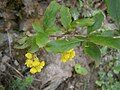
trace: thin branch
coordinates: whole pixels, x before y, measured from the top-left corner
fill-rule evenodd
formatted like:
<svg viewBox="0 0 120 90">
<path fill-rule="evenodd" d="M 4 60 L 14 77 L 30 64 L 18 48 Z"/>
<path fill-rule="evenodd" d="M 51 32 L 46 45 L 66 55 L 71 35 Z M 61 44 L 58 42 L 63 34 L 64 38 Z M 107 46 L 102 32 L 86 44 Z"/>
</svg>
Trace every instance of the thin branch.
<svg viewBox="0 0 120 90">
<path fill-rule="evenodd" d="M 9 64 L 10 63 L 5 62 L 6 65 L 11 68 L 21 76 L 21 78 L 25 78 L 24 77 L 19 71 Z"/>
</svg>

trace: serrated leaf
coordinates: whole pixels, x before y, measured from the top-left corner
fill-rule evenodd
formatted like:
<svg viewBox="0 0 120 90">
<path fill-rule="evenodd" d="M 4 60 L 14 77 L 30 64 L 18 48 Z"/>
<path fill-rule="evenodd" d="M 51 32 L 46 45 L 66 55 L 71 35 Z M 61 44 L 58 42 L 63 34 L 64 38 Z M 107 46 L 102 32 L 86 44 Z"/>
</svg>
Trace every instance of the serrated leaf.
<svg viewBox="0 0 120 90">
<path fill-rule="evenodd" d="M 88 33 L 90 33 L 100 28 L 104 19 L 104 16 L 102 12 L 100 10 L 100 12 L 96 14 L 93 18 L 95 22 L 92 26 L 88 27 Z"/>
<path fill-rule="evenodd" d="M 90 42 L 86 42 L 84 45 L 84 50 L 85 54 L 86 54 L 94 60 L 95 60 L 96 67 L 98 67 L 100 63 L 101 54 L 100 50 L 96 44 Z"/>
<path fill-rule="evenodd" d="M 19 44 L 21 44 L 25 43 L 28 38 L 29 37 L 24 37 L 20 39 L 17 41 Z"/>
<path fill-rule="evenodd" d="M 56 26 L 52 26 L 54 27 L 47 28 L 45 31 L 45 33 L 49 34 L 47 35 L 52 35 L 58 32 L 60 32 L 60 28 Z"/>
<path fill-rule="evenodd" d="M 22 38 L 18 40 L 18 43 L 21 44 L 25 43 L 27 39 L 26 35 L 25 37 Z"/>
<path fill-rule="evenodd" d="M 24 49 L 30 46 L 30 40 L 31 42 L 30 38 L 27 38 L 27 39 L 24 43 L 20 44 L 16 44 L 15 43 L 14 48 L 19 49 Z"/>
<path fill-rule="evenodd" d="M 39 46 L 35 43 L 33 43 L 28 50 L 29 52 L 34 53 L 39 50 Z"/>
<path fill-rule="evenodd" d="M 114 73 L 118 74 L 120 71 L 120 65 L 113 67 L 113 69 Z"/>
<path fill-rule="evenodd" d="M 45 28 L 48 28 L 54 26 L 55 21 L 57 12 L 59 11 L 60 6 L 56 1 L 52 1 L 48 7 L 47 8 L 45 12 L 44 17 L 43 23 Z"/>
<path fill-rule="evenodd" d="M 40 48 L 44 47 L 47 43 L 48 43 L 49 39 L 48 35 L 45 33 L 37 33 L 36 38 L 36 43 L 39 47 Z"/>
<path fill-rule="evenodd" d="M 39 47 L 36 43 L 36 37 L 35 36 L 31 38 L 30 48 L 27 50 L 32 53 L 33 53 L 39 50 Z"/>
<path fill-rule="evenodd" d="M 44 32 L 44 31 L 39 22 L 35 21 L 37 22 L 32 23 L 33 29 L 37 32 Z"/>
<path fill-rule="evenodd" d="M 113 37 L 115 32 L 114 30 L 106 30 L 101 33 L 102 36 Z"/>
<path fill-rule="evenodd" d="M 108 90 L 120 90 L 120 86 L 119 88 L 120 84 L 120 82 L 116 80 L 116 82 L 112 84 L 110 89 Z"/>
<path fill-rule="evenodd" d="M 26 77 L 23 81 L 23 82 L 26 87 L 32 84 L 32 83 L 34 79 L 32 76 L 30 76 Z"/>
<path fill-rule="evenodd" d="M 79 10 L 78 12 L 77 8 L 72 8 L 70 9 L 71 13 L 71 14 L 75 21 L 76 20 L 77 20 L 79 16 Z"/>
<path fill-rule="evenodd" d="M 73 48 L 78 45 L 80 45 L 80 39 L 74 38 L 75 39 L 65 40 L 57 40 L 49 42 L 46 46 L 46 50 L 50 52 L 59 53 L 69 50 Z"/>
<path fill-rule="evenodd" d="M 25 43 L 21 45 L 15 45 L 14 48 L 19 49 L 24 49 L 30 46 L 28 43 Z"/>
<path fill-rule="evenodd" d="M 79 19 L 74 21 L 71 23 L 71 27 L 72 27 L 81 26 L 79 27 L 92 26 L 94 23 L 94 19 L 92 18 L 82 18 L 84 19 Z"/>
<path fill-rule="evenodd" d="M 107 5 L 108 9 L 108 12 L 112 18 L 120 24 L 120 0 L 106 0 Z"/>
<path fill-rule="evenodd" d="M 74 67 L 77 74 L 86 75 L 88 73 L 87 69 L 83 67 L 79 64 L 76 64 L 75 67 Z"/>
<path fill-rule="evenodd" d="M 92 42 L 99 45 L 106 46 L 111 48 L 120 49 L 120 38 L 114 37 L 107 37 L 99 35 L 90 35 L 88 38 L 90 42 Z"/>
<path fill-rule="evenodd" d="M 68 29 L 70 26 L 71 21 L 72 22 L 70 11 L 70 9 L 68 7 L 62 6 L 60 10 L 61 19 L 60 19 L 62 24 L 64 27 L 64 28 Z"/>
<path fill-rule="evenodd" d="M 98 81 L 98 80 L 94 83 L 97 84 L 99 86 L 101 86 L 103 83 L 103 81 Z"/>
</svg>

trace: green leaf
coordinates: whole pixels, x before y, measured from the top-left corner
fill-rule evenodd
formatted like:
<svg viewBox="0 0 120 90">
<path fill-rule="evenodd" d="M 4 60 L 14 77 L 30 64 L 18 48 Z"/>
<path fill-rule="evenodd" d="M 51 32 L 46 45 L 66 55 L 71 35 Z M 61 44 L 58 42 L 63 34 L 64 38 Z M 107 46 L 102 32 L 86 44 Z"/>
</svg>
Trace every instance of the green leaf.
<svg viewBox="0 0 120 90">
<path fill-rule="evenodd" d="M 47 8 L 44 14 L 44 18 L 43 23 L 45 28 L 48 28 L 54 26 L 55 21 L 57 12 L 59 11 L 60 6 L 56 1 L 52 1 L 48 7 Z"/>
<path fill-rule="evenodd" d="M 77 20 L 79 16 L 79 10 L 78 12 L 77 8 L 71 8 L 70 10 L 71 14 L 75 21 L 76 20 Z"/>
<path fill-rule="evenodd" d="M 114 37 L 108 37 L 97 35 L 90 35 L 88 38 L 90 42 L 92 42 L 99 45 L 106 46 L 111 48 L 120 49 L 120 38 Z"/>
<path fill-rule="evenodd" d="M 76 64 L 75 67 L 74 67 L 77 74 L 85 75 L 89 73 L 88 72 L 87 69 L 83 67 L 79 64 Z"/>
<path fill-rule="evenodd" d="M 120 90 L 120 82 L 118 81 L 116 81 L 116 82 L 112 84 L 110 89 L 108 90 Z"/>
<path fill-rule="evenodd" d="M 45 31 L 45 33 L 49 34 L 47 35 L 52 35 L 58 32 L 60 32 L 60 28 L 56 26 L 52 26 L 54 27 L 47 28 Z"/>
<path fill-rule="evenodd" d="M 28 50 L 29 52 L 34 53 L 39 50 L 39 46 L 35 43 L 34 42 Z"/>
<path fill-rule="evenodd" d="M 108 8 L 109 2 L 109 0 L 105 0 L 105 2 Z"/>
<path fill-rule="evenodd" d="M 106 30 L 101 33 L 102 36 L 113 37 L 115 32 L 114 30 Z"/>
<path fill-rule="evenodd" d="M 26 36 L 18 40 L 19 45 L 20 44 L 24 44 L 28 38 Z"/>
<path fill-rule="evenodd" d="M 71 27 L 81 26 L 80 27 L 90 26 L 94 24 L 94 19 L 92 18 L 82 18 L 84 19 L 79 19 L 74 21 L 71 23 Z"/>
<path fill-rule="evenodd" d="M 95 22 L 92 26 L 88 27 L 88 33 L 90 33 L 100 28 L 104 19 L 104 16 L 102 12 L 101 11 L 98 13 L 93 17 Z"/>
<path fill-rule="evenodd" d="M 100 63 L 101 54 L 100 50 L 96 44 L 90 42 L 86 42 L 84 45 L 84 50 L 85 54 L 86 54 L 90 57 L 95 60 L 96 67 L 98 67 Z"/>
<path fill-rule="evenodd" d="M 108 8 L 108 12 L 112 18 L 120 24 L 120 0 L 106 0 L 106 3 Z"/>
<path fill-rule="evenodd" d="M 15 43 L 14 48 L 19 49 L 24 49 L 30 46 L 30 42 L 29 38 L 26 40 L 27 41 L 21 44 L 16 44 Z"/>
<path fill-rule="evenodd" d="M 114 73 L 118 74 L 120 71 L 120 65 L 113 67 L 113 69 Z"/>
<path fill-rule="evenodd" d="M 23 82 L 26 87 L 32 84 L 32 83 L 34 79 L 32 76 L 30 76 L 26 77 L 23 81 Z"/>
<path fill-rule="evenodd" d="M 44 31 L 39 22 L 35 21 L 37 22 L 35 22 L 32 24 L 33 28 L 36 32 L 44 32 Z"/>
<path fill-rule="evenodd" d="M 64 27 L 64 28 L 68 29 L 70 26 L 71 21 L 72 22 L 70 11 L 70 9 L 68 7 L 62 6 L 60 10 L 61 19 L 60 19 L 62 24 Z"/>
<path fill-rule="evenodd" d="M 39 47 L 40 48 L 44 47 L 47 43 L 48 43 L 49 39 L 48 35 L 45 33 L 37 33 L 36 38 L 36 43 Z"/>
<path fill-rule="evenodd" d="M 29 52 L 34 53 L 39 50 L 39 46 L 38 45 L 34 43 L 35 44 L 32 44 L 30 48 L 28 50 Z"/>
<path fill-rule="evenodd" d="M 36 37 L 35 36 L 31 38 L 31 40 L 30 47 L 28 51 L 32 53 L 33 53 L 39 50 L 39 47 L 36 43 Z"/>
<path fill-rule="evenodd" d="M 28 86 L 30 86 L 32 83 L 34 78 L 30 76 L 27 77 L 23 79 L 17 77 L 16 79 L 12 81 L 10 85 L 9 90 L 26 90 Z"/>
<path fill-rule="evenodd" d="M 74 39 L 66 40 L 57 40 L 49 42 L 46 46 L 46 50 L 50 52 L 58 53 L 62 53 L 63 52 L 71 49 L 78 45 L 80 45 L 80 41 L 82 40 L 75 38 Z"/>
<path fill-rule="evenodd" d="M 103 82 L 104 81 L 98 81 L 98 80 L 94 83 L 98 85 L 98 86 L 102 86 Z"/>
</svg>

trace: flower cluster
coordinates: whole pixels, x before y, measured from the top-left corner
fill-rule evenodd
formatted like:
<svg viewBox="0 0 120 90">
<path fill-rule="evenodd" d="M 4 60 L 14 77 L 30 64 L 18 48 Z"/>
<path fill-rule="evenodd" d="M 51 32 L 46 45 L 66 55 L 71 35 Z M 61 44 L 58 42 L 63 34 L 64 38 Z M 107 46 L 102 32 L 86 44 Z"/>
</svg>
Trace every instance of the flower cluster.
<svg viewBox="0 0 120 90">
<path fill-rule="evenodd" d="M 63 62 L 67 62 L 69 60 L 73 59 L 75 57 L 75 53 L 74 49 L 70 49 L 72 50 L 67 51 L 63 53 L 62 52 L 61 61 Z"/>
<path fill-rule="evenodd" d="M 45 66 L 45 62 L 44 61 L 40 61 L 36 55 L 31 53 L 27 53 L 26 55 L 25 53 L 25 56 L 27 59 L 25 63 L 25 64 L 29 69 L 30 67 L 30 73 L 33 74 L 38 73 L 36 72 L 41 72 L 41 69 Z"/>
</svg>

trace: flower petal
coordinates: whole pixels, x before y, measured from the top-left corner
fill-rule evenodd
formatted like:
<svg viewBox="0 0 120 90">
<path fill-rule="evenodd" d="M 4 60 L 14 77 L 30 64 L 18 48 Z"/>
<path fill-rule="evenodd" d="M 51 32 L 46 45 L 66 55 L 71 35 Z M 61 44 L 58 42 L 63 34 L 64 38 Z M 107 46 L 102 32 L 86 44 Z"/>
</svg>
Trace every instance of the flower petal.
<svg viewBox="0 0 120 90">
<path fill-rule="evenodd" d="M 32 53 L 28 53 L 24 55 L 29 59 L 32 59 L 33 55 Z"/>
</svg>

